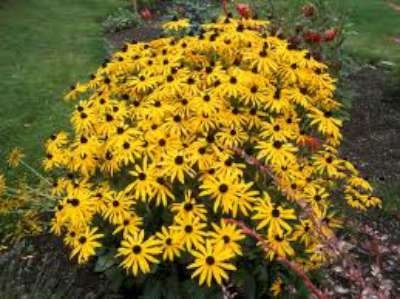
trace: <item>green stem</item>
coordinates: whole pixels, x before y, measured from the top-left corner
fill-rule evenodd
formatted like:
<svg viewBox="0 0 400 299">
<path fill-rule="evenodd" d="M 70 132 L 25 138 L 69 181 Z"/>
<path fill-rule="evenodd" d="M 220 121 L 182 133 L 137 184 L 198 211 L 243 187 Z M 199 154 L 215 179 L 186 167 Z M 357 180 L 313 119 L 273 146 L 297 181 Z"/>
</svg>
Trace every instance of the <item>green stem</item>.
<svg viewBox="0 0 400 299">
<path fill-rule="evenodd" d="M 46 182 L 51 185 L 51 183 L 48 179 L 43 176 L 33 168 L 22 160 L 21 159 L 20 163 L 34 174 L 38 177 Z"/>
</svg>

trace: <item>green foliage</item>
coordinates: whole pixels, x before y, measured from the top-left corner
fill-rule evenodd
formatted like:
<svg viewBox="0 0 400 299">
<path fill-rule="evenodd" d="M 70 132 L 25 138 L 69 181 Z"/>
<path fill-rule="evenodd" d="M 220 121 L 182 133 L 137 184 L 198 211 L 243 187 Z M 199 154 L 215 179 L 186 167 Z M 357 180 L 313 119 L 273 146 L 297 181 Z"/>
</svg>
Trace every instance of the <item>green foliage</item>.
<svg viewBox="0 0 400 299">
<path fill-rule="evenodd" d="M 141 20 L 139 15 L 131 9 L 122 7 L 120 7 L 105 19 L 102 23 L 103 30 L 106 32 L 117 32 L 125 29 L 134 27 L 140 24 Z"/>
</svg>

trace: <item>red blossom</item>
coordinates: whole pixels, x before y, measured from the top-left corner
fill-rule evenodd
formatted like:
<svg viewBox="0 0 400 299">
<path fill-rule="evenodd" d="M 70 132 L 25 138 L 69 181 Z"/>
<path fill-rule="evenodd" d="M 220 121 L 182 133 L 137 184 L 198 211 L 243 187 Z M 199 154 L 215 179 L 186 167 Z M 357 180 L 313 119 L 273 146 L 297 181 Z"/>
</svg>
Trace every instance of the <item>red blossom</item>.
<svg viewBox="0 0 400 299">
<path fill-rule="evenodd" d="M 338 32 L 336 28 L 332 28 L 328 29 L 324 32 L 323 37 L 324 37 L 324 41 L 330 41 L 334 40 Z"/>
<path fill-rule="evenodd" d="M 318 43 L 322 41 L 322 37 L 320 33 L 311 30 L 307 30 L 303 35 L 304 40 L 308 41 L 309 42 Z"/>
<path fill-rule="evenodd" d="M 148 20 L 152 18 L 153 17 L 151 11 L 147 8 L 143 8 L 140 12 L 141 17 L 145 20 Z"/>
<path fill-rule="evenodd" d="M 249 18 L 251 15 L 251 9 L 249 5 L 247 4 L 240 3 L 236 5 L 236 9 L 239 14 L 244 18 Z"/>
<path fill-rule="evenodd" d="M 306 17 L 310 17 L 314 16 L 316 12 L 316 8 L 313 4 L 309 3 L 309 4 L 304 5 L 301 9 L 304 16 Z"/>
</svg>

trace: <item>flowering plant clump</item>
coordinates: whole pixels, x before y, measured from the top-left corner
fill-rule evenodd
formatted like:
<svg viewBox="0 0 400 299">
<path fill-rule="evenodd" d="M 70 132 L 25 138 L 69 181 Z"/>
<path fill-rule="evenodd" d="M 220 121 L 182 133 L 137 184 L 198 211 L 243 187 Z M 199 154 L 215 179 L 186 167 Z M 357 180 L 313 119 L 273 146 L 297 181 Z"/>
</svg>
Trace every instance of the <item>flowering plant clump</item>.
<svg viewBox="0 0 400 299">
<path fill-rule="evenodd" d="M 247 18 L 237 19 L 222 16 L 217 22 L 203 25 L 200 35 L 181 34 L 190 24 L 188 20 L 173 21 L 163 26 L 169 30 L 178 30 L 177 34 L 144 43 L 132 42 L 103 64 L 87 83 L 77 83 L 67 95 L 65 99 L 78 101 L 72 115 L 73 135 L 61 132 L 52 136 L 46 143 L 45 169 L 59 174 L 51 193 L 60 198 L 52 223 L 52 231 L 62 238 L 80 264 L 89 260 L 99 247 L 116 248 L 115 258 L 126 271 L 134 275 L 151 272 L 154 266 L 162 261 L 183 264 L 200 285 L 222 284 L 238 267 L 236 262 L 246 258 L 250 252 L 257 252 L 259 258 L 267 262 L 283 259 L 297 264 L 306 272 L 321 265 L 329 259 L 331 254 L 325 243 L 341 225 L 341 207 L 346 204 L 361 210 L 380 205 L 380 200 L 371 195 L 372 189 L 350 162 L 339 157 L 338 150 L 341 140 L 341 121 L 335 116 L 341 105 L 334 99 L 335 81 L 327 72 L 327 66 L 313 59 L 307 50 L 292 50 L 286 41 L 270 35 L 266 28 L 269 22 Z M 243 223 L 256 228 L 255 232 L 265 240 L 265 253 L 256 250 L 261 244 L 252 241 L 242 228 Z"/>
<path fill-rule="evenodd" d="M 8 155 L 7 162 L 9 169 L 16 168 L 20 166 L 24 167 L 35 176 L 41 180 L 33 187 L 28 184 L 25 176 L 18 175 L 18 179 L 7 181 L 5 175 L 0 170 L 0 251 L 6 249 L 11 245 L 21 240 L 26 237 L 39 235 L 45 231 L 48 226 L 48 222 L 42 217 L 47 213 L 52 213 L 55 203 L 55 199 L 45 192 L 48 190 L 47 179 L 40 175 L 37 171 L 24 161 L 25 155 L 20 148 L 14 148 Z"/>
</svg>

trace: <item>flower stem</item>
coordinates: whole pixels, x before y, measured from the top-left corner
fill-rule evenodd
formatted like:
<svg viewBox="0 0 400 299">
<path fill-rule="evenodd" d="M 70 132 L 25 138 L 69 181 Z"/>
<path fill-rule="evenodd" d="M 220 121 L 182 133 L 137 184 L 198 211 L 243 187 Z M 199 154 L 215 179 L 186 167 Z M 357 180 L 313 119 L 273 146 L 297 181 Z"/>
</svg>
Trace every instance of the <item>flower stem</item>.
<svg viewBox="0 0 400 299">
<path fill-rule="evenodd" d="M 22 160 L 21 159 L 20 163 L 34 174 L 38 177 L 46 182 L 50 185 L 51 185 L 51 182 L 37 171 L 29 165 Z"/>
</svg>

